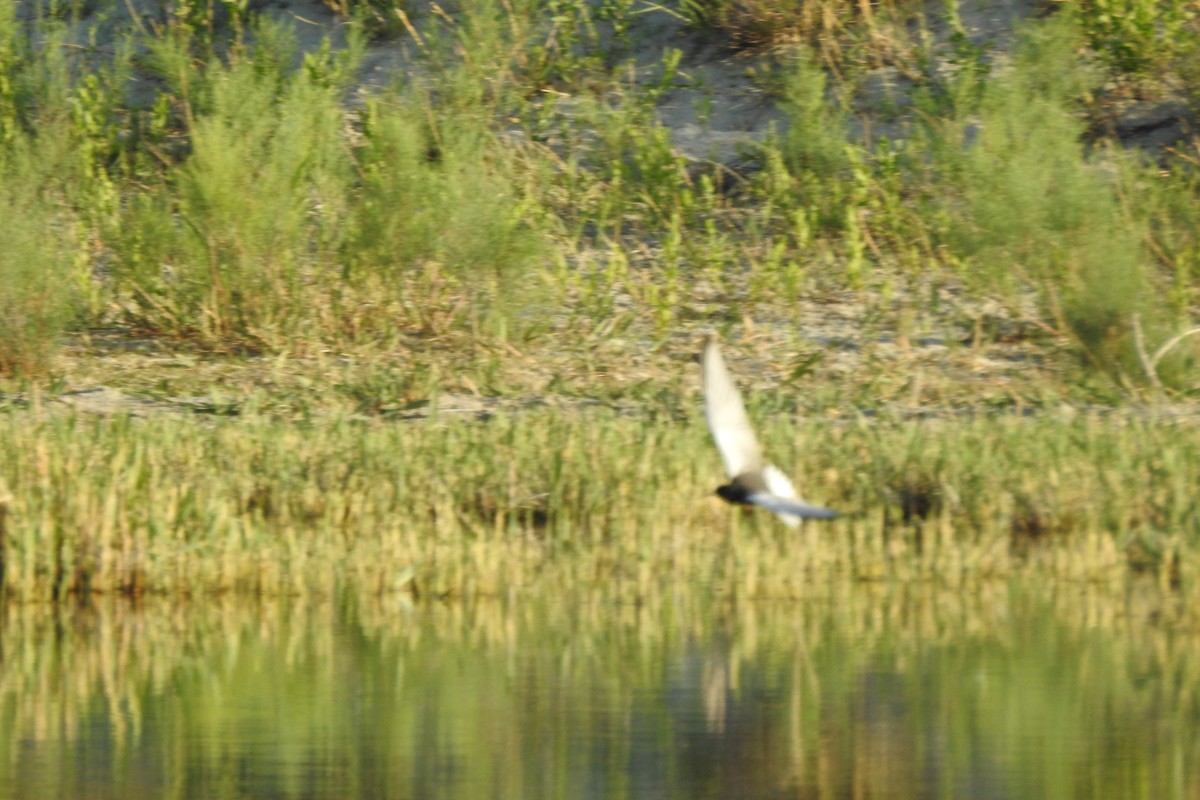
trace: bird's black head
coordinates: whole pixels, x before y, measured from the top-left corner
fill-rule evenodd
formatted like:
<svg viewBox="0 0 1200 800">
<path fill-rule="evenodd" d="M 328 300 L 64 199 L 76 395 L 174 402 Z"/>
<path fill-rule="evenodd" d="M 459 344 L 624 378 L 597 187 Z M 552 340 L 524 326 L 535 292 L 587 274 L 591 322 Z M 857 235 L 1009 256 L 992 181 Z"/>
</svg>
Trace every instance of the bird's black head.
<svg viewBox="0 0 1200 800">
<path fill-rule="evenodd" d="M 744 488 L 736 483 L 731 483 L 717 487 L 716 494 L 727 502 L 734 504 L 744 504 L 746 501 L 747 493 Z"/>
</svg>

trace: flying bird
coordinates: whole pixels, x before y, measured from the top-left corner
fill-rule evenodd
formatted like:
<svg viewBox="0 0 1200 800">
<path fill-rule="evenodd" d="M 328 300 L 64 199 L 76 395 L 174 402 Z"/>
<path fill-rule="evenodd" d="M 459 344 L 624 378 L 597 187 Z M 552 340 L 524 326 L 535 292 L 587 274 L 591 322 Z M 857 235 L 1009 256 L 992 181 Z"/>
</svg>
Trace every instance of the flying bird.
<svg viewBox="0 0 1200 800">
<path fill-rule="evenodd" d="M 802 519 L 833 519 L 838 513 L 828 509 L 808 504 L 799 498 L 791 482 L 782 471 L 765 460 L 746 413 L 742 399 L 725 365 L 715 336 L 710 335 L 705 344 L 702 359 L 706 419 L 715 442 L 725 464 L 730 481 L 716 489 L 716 493 L 729 503 L 760 506 L 773 512 L 789 527 L 797 527 Z"/>
</svg>

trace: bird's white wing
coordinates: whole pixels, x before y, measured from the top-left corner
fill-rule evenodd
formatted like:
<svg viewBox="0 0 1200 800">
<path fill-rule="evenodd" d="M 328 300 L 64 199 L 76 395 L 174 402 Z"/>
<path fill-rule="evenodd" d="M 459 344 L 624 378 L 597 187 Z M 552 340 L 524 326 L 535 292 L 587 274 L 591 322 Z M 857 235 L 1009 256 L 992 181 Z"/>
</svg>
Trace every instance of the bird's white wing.
<svg viewBox="0 0 1200 800">
<path fill-rule="evenodd" d="M 794 498 L 788 498 L 760 492 L 747 496 L 747 501 L 774 512 L 782 521 L 790 527 L 797 527 L 802 519 L 832 519 L 838 516 L 836 512 L 826 508 L 810 505 Z"/>
<path fill-rule="evenodd" d="M 797 527 L 801 519 L 830 519 L 836 517 L 837 513 L 828 509 L 811 505 L 800 499 L 792 483 L 783 472 L 770 463 L 763 468 L 763 477 L 770 494 L 756 494 L 749 497 L 750 502 L 773 511 L 780 519 L 791 527 Z"/>
<path fill-rule="evenodd" d="M 763 478 L 769 491 L 779 497 L 793 499 L 800 499 L 790 479 L 778 468 L 772 464 L 766 464 L 762 471 Z"/>
<path fill-rule="evenodd" d="M 761 450 L 751 427 L 740 395 L 725 365 L 715 338 L 710 336 L 706 343 L 702 358 L 706 419 L 713 437 L 731 478 L 748 471 L 761 469 L 763 465 Z"/>
</svg>

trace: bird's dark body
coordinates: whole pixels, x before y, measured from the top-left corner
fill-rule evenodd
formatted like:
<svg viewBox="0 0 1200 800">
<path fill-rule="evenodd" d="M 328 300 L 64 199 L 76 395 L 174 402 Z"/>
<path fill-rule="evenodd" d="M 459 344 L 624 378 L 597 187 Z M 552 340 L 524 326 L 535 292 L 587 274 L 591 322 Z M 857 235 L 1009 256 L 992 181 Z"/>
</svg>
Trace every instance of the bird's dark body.
<svg viewBox="0 0 1200 800">
<path fill-rule="evenodd" d="M 727 502 L 733 504 L 746 504 L 748 493 L 740 487 L 734 484 L 721 485 L 715 490 L 717 495 Z"/>
<path fill-rule="evenodd" d="M 735 477 L 729 484 L 719 486 L 715 492 L 723 499 L 732 504 L 749 504 L 751 495 L 768 491 L 765 481 L 759 472 L 744 473 Z"/>
</svg>

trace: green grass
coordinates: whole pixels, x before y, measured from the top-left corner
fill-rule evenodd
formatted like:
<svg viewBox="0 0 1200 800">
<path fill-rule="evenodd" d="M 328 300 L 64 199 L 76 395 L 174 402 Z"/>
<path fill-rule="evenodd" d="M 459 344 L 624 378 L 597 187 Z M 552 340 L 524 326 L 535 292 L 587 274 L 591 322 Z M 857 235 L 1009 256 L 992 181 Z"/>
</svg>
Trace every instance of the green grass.
<svg viewBox="0 0 1200 800">
<path fill-rule="evenodd" d="M 767 449 L 796 474 L 807 497 L 847 512 L 835 522 L 790 533 L 767 514 L 741 516 L 712 495 L 722 470 L 701 420 L 651 422 L 623 419 L 610 413 L 528 412 L 475 424 L 447 413 L 423 423 L 334 422 L 297 426 L 257 419 L 115 418 L 52 415 L 33 422 L 19 411 L 4 415 L 0 480 L 8 488 L 4 584 L 10 598 L 45 599 L 80 593 L 327 593 L 341 586 L 422 594 L 487 595 L 577 583 L 636 597 L 663 581 L 702 585 L 719 594 L 794 596 L 807 582 L 835 576 L 966 585 L 1013 574 L 1102 582 L 1144 573 L 1191 594 L 1200 562 L 1192 491 L 1200 458 L 1200 430 L 1192 421 L 1153 421 L 1135 416 L 947 419 L 922 422 L 776 423 L 765 427 Z"/>
<path fill-rule="evenodd" d="M 1145 232 L 1121 206 L 1113 183 L 1078 154 L 1083 128 L 1071 112 L 1071 102 L 1089 86 L 1089 76 L 1070 54 L 1080 45 L 1070 24 L 1042 27 L 1017 51 L 1012 73 L 986 83 L 979 107 L 979 133 L 963 155 L 960 187 L 952 201 L 962 205 L 951 210 L 958 249 L 969 259 L 973 276 L 987 285 L 1013 291 L 1035 286 L 1046 318 L 1075 340 L 1081 353 L 1099 367 L 1135 375 L 1137 368 L 1131 340 L 1131 319 L 1149 309 L 1153 282 L 1146 269 Z"/>
<path fill-rule="evenodd" d="M 695 25 L 723 26 L 727 6 L 639 10 L 626 3 L 465 0 L 453 8 L 395 15 L 388 3 L 345 4 L 344 44 L 300 53 L 291 31 L 234 5 L 190 4 L 104 48 L 68 47 L 63 20 L 16 21 L 10 5 L 0 6 L 0 211 L 11 224 L 0 245 L 0 387 L 10 415 L 8 586 L 15 597 L 94 591 L 279 591 L 362 578 L 383 587 L 407 572 L 432 592 L 498 591 L 562 569 L 638 587 L 668 564 L 729 591 L 785 593 L 826 567 L 853 576 L 954 577 L 1032 567 L 1079 577 L 1144 568 L 1175 582 L 1197 539 L 1183 498 L 1190 430 L 1140 421 L 1077 444 L 1081 421 L 813 426 L 797 472 L 818 481 L 817 499 L 855 512 L 796 549 L 759 523 L 708 551 L 680 531 L 728 529 L 727 513 L 708 496 L 716 473 L 703 429 L 691 419 L 694 339 L 702 328 L 739 338 L 759 368 L 746 373 L 814 414 L 852 418 L 858 409 L 1052 408 L 1193 397 L 1197 338 L 1185 338 L 1150 370 L 1149 356 L 1193 323 L 1200 282 L 1196 161 L 1185 145 L 1154 164 L 1096 136 L 1114 92 L 1147 91 L 1148 63 L 1187 84 L 1196 23 L 1180 11 L 1154 36 L 1131 5 L 1103 26 L 1074 8 L 1025 24 L 1006 58 L 958 33 L 944 43 L 905 31 L 905 9 L 826 3 L 829 25 L 771 17 L 753 70 L 790 125 L 743 154 L 760 167 L 740 174 L 681 155 L 657 109 L 676 87 L 704 88 L 677 48 L 638 58 L 639 14 L 677 12 Z M 166 406 L 245 416 L 206 428 L 172 419 L 140 421 L 36 420 L 18 401 L 100 383 Z M 489 426 L 394 427 L 383 421 L 465 395 L 505 416 Z M 389 86 L 362 93 L 354 80 L 369 37 L 403 37 L 410 55 Z M 866 127 L 855 93 L 883 65 L 908 81 L 881 137 Z M 626 421 L 574 415 L 589 402 L 634 412 Z M 789 571 L 735 570 L 729 552 L 760 566 L 782 559 Z M 536 400 L 570 406 L 565 413 L 518 414 Z M 1145 61 L 1165 36 L 1172 56 Z"/>
<path fill-rule="evenodd" d="M 31 181 L 0 170 L 0 213 L 5 221 L 5 234 L 0 240 L 0 373 L 43 374 L 52 366 L 63 329 L 78 316 L 80 291 L 73 274 L 76 265 L 62 256 L 73 244 L 70 234 L 71 217 L 30 195 Z"/>
<path fill-rule="evenodd" d="M 763 169 L 731 184 L 720 167 L 688 166 L 654 111 L 666 91 L 695 80 L 680 68 L 682 54 L 669 48 L 657 62 L 635 61 L 638 10 L 617 1 L 592 8 L 534 1 L 516 5 L 470 0 L 449 12 L 396 15 L 387 3 L 347 4 L 338 10 L 367 16 L 347 24 L 343 49 L 326 45 L 301 56 L 288 26 L 230 7 L 182 6 L 161 25 L 130 30 L 112 51 L 82 54 L 63 45 L 60 22 L 35 21 L 49 44 L 35 51 L 12 16 L 1 19 L 0 144 L 16 170 L 47 147 L 70 150 L 62 169 L 34 180 L 28 191 L 58 193 L 55 213 L 35 225 L 70 229 L 84 315 L 40 314 L 46 325 L 27 324 L 43 355 L 0 364 L 6 374 L 45 378 L 64 327 L 114 325 L 210 350 L 302 355 L 333 349 L 394 349 L 405 336 L 466 336 L 474 349 L 543 334 L 565 316 L 576 331 L 620 326 L 660 338 L 694 314 L 698 293 L 713 298 L 700 313 L 715 315 L 736 296 L 743 315 L 777 316 L 820 292 L 849 290 L 902 336 L 912 314 L 891 307 L 920 284 L 964 284 L 974 300 L 1003 299 L 1012 318 L 1029 317 L 1027 298 L 1036 298 L 1032 324 L 1056 332 L 1085 364 L 1127 390 L 1158 381 L 1143 373 L 1131 340 L 1135 314 L 1151 351 L 1190 322 L 1195 280 L 1195 170 L 1181 157 L 1167 171 L 1083 145 L 1081 114 L 1127 58 L 1105 62 L 1079 54 L 1111 51 L 1112 33 L 1086 26 L 1072 10 L 1027 25 L 1009 66 L 995 70 L 987 49 L 958 35 L 942 46 L 904 35 L 902 8 L 873 15 L 849 4 L 825 3 L 823 17 L 839 21 L 807 56 L 779 49 L 755 66 L 789 118 L 789 128 L 754 152 Z M 910 81 L 912 113 L 893 110 L 898 126 L 887 141 L 855 134 L 857 83 L 879 65 L 893 65 Z M 351 99 L 367 35 L 385 35 L 380 16 L 399 18 L 413 57 L 390 89 Z M 765 9 L 746 4 L 689 9 L 693 24 L 716 24 L 731 12 L 752 17 Z M 1171 392 L 1189 392 L 1190 339 L 1164 374 Z M 1196 43 L 1190 18 L 1180 14 L 1165 35 L 1180 56 Z M 122 90 L 133 75 L 158 93 L 133 105 Z M 786 34 L 788 11 L 764 40 L 810 39 Z M 1141 53 L 1153 43 L 1132 35 L 1123 40 Z"/>
</svg>

